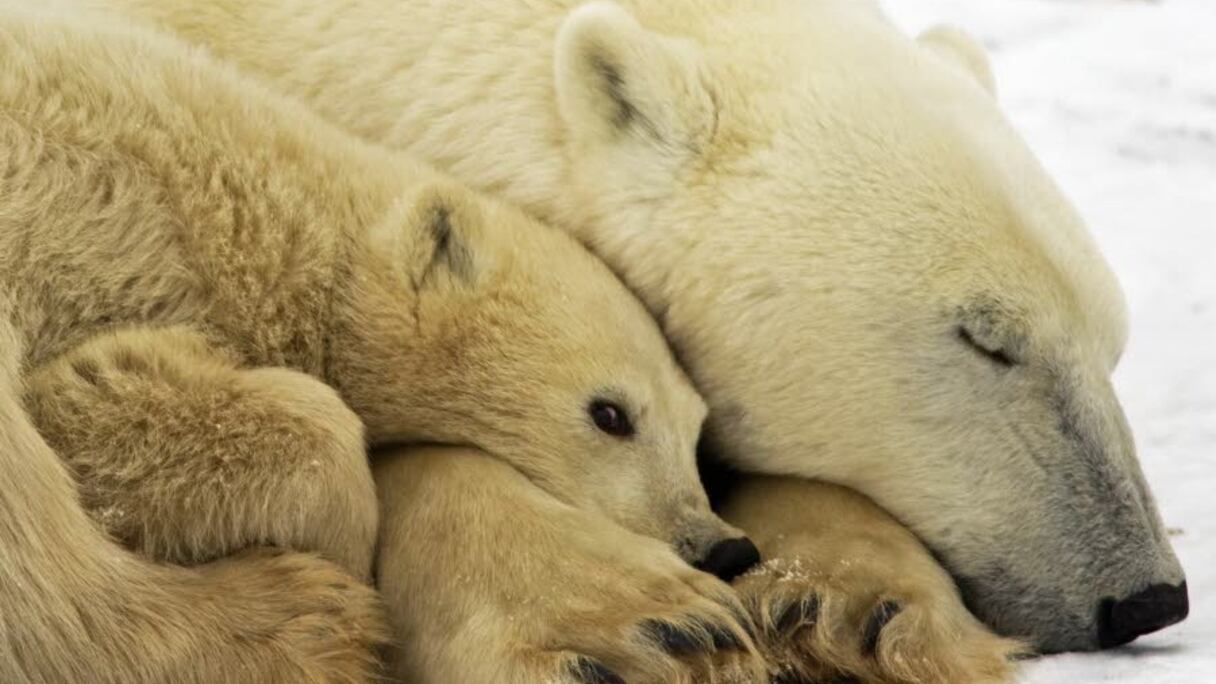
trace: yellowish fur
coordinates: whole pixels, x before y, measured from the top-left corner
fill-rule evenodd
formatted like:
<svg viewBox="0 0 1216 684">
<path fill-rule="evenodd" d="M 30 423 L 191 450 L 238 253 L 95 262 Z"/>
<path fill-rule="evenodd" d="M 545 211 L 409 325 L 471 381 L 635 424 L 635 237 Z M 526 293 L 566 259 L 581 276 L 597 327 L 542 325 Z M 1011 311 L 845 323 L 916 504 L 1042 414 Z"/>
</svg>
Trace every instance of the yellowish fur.
<svg viewBox="0 0 1216 684">
<path fill-rule="evenodd" d="M 189 569 L 157 565 L 124 551 L 99 531 L 83 511 L 70 475 L 24 414 L 19 397 L 21 342 L 5 317 L 0 317 L 0 490 L 0 579 L 0 681 L 35 684 L 164 682 L 258 684 L 268 683 L 351 684 L 370 681 L 379 670 L 374 651 L 388 639 L 383 610 L 376 593 L 337 567 L 310 555 L 269 550 L 252 551 Z"/>
<path fill-rule="evenodd" d="M 1023 643 L 994 636 L 966 610 L 950 578 L 914 536 L 866 498 L 842 487 L 790 478 L 748 477 L 724 505 L 723 514 L 741 527 L 763 531 L 756 540 L 768 560 L 733 583 L 756 626 L 762 665 L 744 651 L 712 650 L 666 651 L 644 630 L 648 620 L 662 620 L 696 634 L 699 626 L 724 622 L 723 607 L 738 611 L 740 604 L 711 579 L 682 567 L 669 548 L 555 500 L 507 465 L 475 450 L 452 447 L 390 449 L 374 456 L 374 472 L 381 497 L 382 526 L 376 574 L 391 617 L 394 639 L 389 670 L 400 682 L 522 683 L 540 681 L 575 684 L 602 681 L 577 675 L 592 671 L 590 663 L 628 682 L 755 684 L 855 680 L 880 684 L 993 684 L 1012 680 L 1015 658 L 1027 651 Z"/>
<path fill-rule="evenodd" d="M 675 546 L 692 561 L 722 538 L 740 534 L 711 513 L 695 471 L 694 445 L 705 410 L 646 311 L 607 269 L 570 238 L 413 163 L 353 140 L 308 112 L 173 40 L 94 17 L 4 7 L 0 14 L 0 338 L 3 369 L 0 462 L 5 494 L 0 505 L 0 680 L 33 682 L 366 681 L 383 634 L 376 601 L 356 580 L 369 578 L 378 516 L 363 442 L 444 441 L 472 444 L 511 463 L 545 492 Z M 345 575 L 316 557 L 256 551 L 185 570 L 150 565 L 121 551 L 85 518 L 85 506 L 112 535 L 158 559 L 201 564 L 264 543 L 318 553 L 345 568 Z M 598 431 L 587 405 L 603 397 L 630 413 L 637 432 L 628 439 Z"/>
<path fill-rule="evenodd" d="M 362 424 L 331 388 L 304 373 L 273 367 L 245 369 L 215 353 L 201 336 L 178 327 L 128 330 L 100 334 L 31 373 L 25 396 L 30 416 L 51 447 L 74 472 L 84 506 L 112 537 L 152 558 L 188 564 L 221 556 L 254 543 L 271 542 L 285 547 L 317 551 L 364 579 L 369 579 L 377 522 L 375 491 L 369 488 Z"/>
<path fill-rule="evenodd" d="M 721 508 L 726 518 L 746 529 L 760 531 L 755 541 L 768 560 L 734 582 L 766 637 L 762 641 L 772 669 L 797 681 L 829 681 L 854 676 L 864 682 L 887 683 L 994 684 L 1011 680 L 1014 670 L 1013 658 L 1026 651 L 1023 644 L 994 636 L 967 611 L 951 579 L 913 534 L 866 498 L 840 486 L 791 478 L 749 476 Z"/>
<path fill-rule="evenodd" d="M 703 625 L 723 624 L 741 604 L 710 579 L 683 567 L 667 547 L 555 500 L 503 462 L 466 447 L 391 449 L 374 456 L 374 473 L 381 496 L 382 530 L 376 571 L 395 635 L 389 669 L 402 682 L 502 683 L 617 681 L 578 677 L 590 670 L 638 683 L 719 682 L 726 684 L 856 680 L 881 684 L 992 684 L 1009 681 L 1023 644 L 993 636 L 965 609 L 951 580 L 914 536 L 866 498 L 838 486 L 784 478 L 749 477 L 722 509 L 733 522 L 765 533 L 756 540 L 769 560 L 734 582 L 759 630 L 762 665 L 744 651 L 711 651 L 707 636 L 705 650 L 666 652 L 645 628 L 649 620 L 661 620 L 696 634 Z"/>
<path fill-rule="evenodd" d="M 1096 648 L 1099 606 L 1159 583 L 1180 584 L 1184 575 L 1169 545 L 1110 380 L 1127 333 L 1119 287 L 1080 219 L 1000 112 L 983 50 L 957 31 L 936 29 L 918 41 L 901 34 L 871 3 L 848 0 L 495 1 L 327 0 L 91 0 L 167 27 L 254 71 L 365 138 L 411 152 L 576 234 L 610 265 L 650 307 L 711 407 L 706 435 L 723 457 L 745 470 L 822 479 L 855 488 L 894 514 L 934 550 L 984 619 L 1002 633 L 1030 637 L 1043 650 Z"/>
<path fill-rule="evenodd" d="M 662 542 L 627 531 L 607 519 L 556 500 L 505 463 L 475 449 L 454 446 L 390 450 L 373 456 L 383 521 L 376 574 L 389 611 L 396 641 L 390 658 L 392 675 L 410 684 L 532 684 L 540 681 L 561 684 L 719 684 L 766 683 L 765 670 L 748 632 L 738 626 L 743 606 L 726 585 L 686 565 Z"/>
</svg>

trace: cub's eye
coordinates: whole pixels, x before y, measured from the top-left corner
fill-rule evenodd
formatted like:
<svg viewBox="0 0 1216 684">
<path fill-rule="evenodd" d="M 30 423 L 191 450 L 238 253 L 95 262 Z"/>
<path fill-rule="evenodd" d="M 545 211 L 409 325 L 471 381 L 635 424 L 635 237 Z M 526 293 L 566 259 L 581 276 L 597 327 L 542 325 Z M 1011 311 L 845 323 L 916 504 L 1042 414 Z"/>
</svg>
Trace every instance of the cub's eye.
<svg viewBox="0 0 1216 684">
<path fill-rule="evenodd" d="M 634 428 L 625 410 L 617 404 L 606 400 L 594 400 L 588 407 L 588 413 L 599 430 L 614 436 L 624 438 L 632 436 L 634 432 Z"/>
<path fill-rule="evenodd" d="M 972 349 L 986 358 L 990 361 L 1003 367 L 1012 367 L 1016 365 L 1016 361 L 1000 348 L 990 348 L 977 341 L 970 331 L 961 326 L 958 330 L 958 335 L 961 340 Z"/>
</svg>

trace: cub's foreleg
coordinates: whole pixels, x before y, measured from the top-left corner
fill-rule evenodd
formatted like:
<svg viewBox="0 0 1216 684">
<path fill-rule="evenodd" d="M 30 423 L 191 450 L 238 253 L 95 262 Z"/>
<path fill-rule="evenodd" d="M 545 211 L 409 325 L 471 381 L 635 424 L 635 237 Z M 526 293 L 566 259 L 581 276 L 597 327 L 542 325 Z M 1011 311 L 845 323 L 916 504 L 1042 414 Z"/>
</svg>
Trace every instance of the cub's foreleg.
<svg viewBox="0 0 1216 684">
<path fill-rule="evenodd" d="M 360 422 L 329 387 L 307 375 L 281 368 L 244 369 L 193 332 L 180 328 L 123 331 L 99 336 L 36 371 L 30 376 L 25 397 L 35 424 L 75 474 L 85 506 L 115 538 L 153 558 L 188 563 L 210 560 L 251 545 L 266 544 L 319 553 L 364 580 L 369 579 L 377 524 L 377 505 Z"/>
<path fill-rule="evenodd" d="M 967 611 L 952 580 L 914 535 L 870 500 L 844 487 L 795 478 L 746 476 L 720 512 L 727 521 L 746 530 L 759 547 L 766 562 L 734 582 L 762 629 L 762 649 L 780 672 L 776 682 L 830 681 L 845 675 L 867 683 L 988 684 L 1010 681 L 1014 673 L 1010 656 L 1021 650 L 1018 643 L 995 636 Z"/>
<path fill-rule="evenodd" d="M 692 569 L 662 542 L 630 533 L 609 520 L 558 501 L 501 461 L 470 448 L 434 447 L 385 453 L 375 458 L 374 467 L 384 512 L 376 576 L 395 630 L 394 674 L 407 684 L 622 684 L 761 684 L 768 680 L 752 644 L 752 626 L 733 592 L 716 578 Z"/>
</svg>

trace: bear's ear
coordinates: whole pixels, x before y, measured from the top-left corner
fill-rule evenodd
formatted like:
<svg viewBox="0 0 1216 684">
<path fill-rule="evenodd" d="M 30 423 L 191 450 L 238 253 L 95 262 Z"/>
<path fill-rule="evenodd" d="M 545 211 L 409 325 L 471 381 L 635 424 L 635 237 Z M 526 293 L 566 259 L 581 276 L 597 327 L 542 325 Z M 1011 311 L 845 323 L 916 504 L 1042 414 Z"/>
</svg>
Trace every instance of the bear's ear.
<svg viewBox="0 0 1216 684">
<path fill-rule="evenodd" d="M 567 17 L 557 35 L 555 59 L 556 92 L 560 115 L 575 142 L 595 145 L 640 141 L 673 153 L 699 150 L 711 135 L 715 119 L 714 102 L 705 86 L 699 50 L 691 42 L 666 36 L 644 29 L 628 12 L 612 2 L 595 2 L 577 8 Z"/>
<path fill-rule="evenodd" d="M 983 47 L 977 40 L 961 29 L 952 26 L 940 25 L 928 29 L 919 35 L 917 40 L 921 45 L 964 68 L 991 94 L 996 95 L 996 85 L 987 54 Z"/>
<path fill-rule="evenodd" d="M 408 200 L 403 219 L 405 226 L 401 258 L 414 289 L 421 289 L 443 283 L 469 284 L 476 280 L 482 255 L 475 254 L 474 247 L 483 228 L 484 218 L 476 196 L 472 191 L 453 183 L 442 182 L 427 184 Z"/>
</svg>

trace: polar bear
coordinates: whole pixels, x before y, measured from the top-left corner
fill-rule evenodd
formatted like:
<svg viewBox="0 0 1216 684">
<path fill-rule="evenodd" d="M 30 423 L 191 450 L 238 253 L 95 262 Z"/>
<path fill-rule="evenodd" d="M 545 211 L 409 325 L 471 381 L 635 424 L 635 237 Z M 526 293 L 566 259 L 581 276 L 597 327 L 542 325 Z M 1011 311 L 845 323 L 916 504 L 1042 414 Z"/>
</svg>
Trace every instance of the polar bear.
<svg viewBox="0 0 1216 684">
<path fill-rule="evenodd" d="M 193 49 L 170 39 L 97 21 L 7 8 L 0 11 L 0 337 L 3 355 L 0 534 L 0 681 L 354 681 L 368 677 L 372 649 L 383 636 L 374 600 L 354 582 L 370 578 L 379 512 L 364 443 L 453 442 L 474 445 L 505 460 L 552 496 L 673 546 L 684 560 L 729 579 L 755 561 L 754 548 L 712 513 L 696 472 L 695 445 L 706 408 L 673 358 L 652 318 L 605 266 L 569 237 L 396 155 L 365 145 Z M 727 646 L 752 653 L 748 621 L 727 586 L 709 574 L 671 600 L 677 615 L 734 638 Z M 187 574 L 149 567 L 118 551 L 83 518 L 82 503 L 111 536 L 155 559 L 198 564 L 264 543 L 315 553 L 345 569 L 349 578 L 315 558 L 252 556 Z M 79 502 L 55 454 L 79 481 Z"/>
<path fill-rule="evenodd" d="M 706 439 L 729 464 L 746 471 L 816 478 L 845 485 L 870 496 L 923 539 L 957 580 L 971 609 L 1001 633 L 1030 637 L 1041 651 L 1111 647 L 1180 620 L 1187 614 L 1186 579 L 1166 537 L 1110 380 L 1127 336 L 1124 304 L 1115 279 L 1074 211 L 1000 112 L 983 50 L 958 31 L 938 28 L 910 41 L 872 3 L 853 0 L 753 0 L 424 2 L 391 0 L 237 2 L 230 0 L 105 0 L 208 46 L 307 101 L 326 116 L 369 138 L 411 152 L 568 230 L 609 263 L 649 306 L 711 407 Z"/>
</svg>

